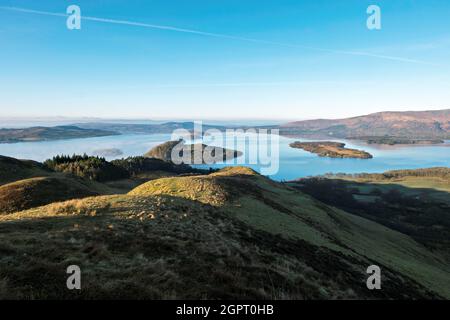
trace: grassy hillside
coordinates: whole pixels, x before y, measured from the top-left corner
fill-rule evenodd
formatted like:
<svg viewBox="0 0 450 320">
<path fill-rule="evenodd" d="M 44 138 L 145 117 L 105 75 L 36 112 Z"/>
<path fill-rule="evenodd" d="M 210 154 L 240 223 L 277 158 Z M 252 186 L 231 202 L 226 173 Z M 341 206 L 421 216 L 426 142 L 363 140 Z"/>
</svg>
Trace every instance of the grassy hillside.
<svg viewBox="0 0 450 320">
<path fill-rule="evenodd" d="M 62 173 L 54 171 L 46 165 L 34 161 L 26 160 L 20 160 L 8 157 L 0 156 L 0 215 L 23 210 L 47 204 L 58 201 L 81 198 L 94 195 L 108 194 L 112 194 L 120 192 L 117 188 L 79 177 L 70 173 Z"/>
<path fill-rule="evenodd" d="M 59 201 L 85 197 L 94 195 L 98 195 L 105 190 L 100 190 L 94 186 L 91 182 L 85 181 L 72 177 L 62 176 L 43 177 L 33 178 L 18 181 L 0 186 L 0 214 L 4 214 L 23 210 Z"/>
<path fill-rule="evenodd" d="M 387 283 L 383 291 L 374 292 L 365 289 L 363 270 L 370 261 L 351 257 L 329 249 L 315 246 L 305 241 L 289 239 L 251 227 L 213 207 L 184 199 L 165 196 L 143 197 L 117 196 L 99 197 L 50 205 L 0 218 L 0 289 L 0 298 L 62 299 L 123 298 L 172 299 L 176 298 L 219 299 L 271 298 L 280 299 L 378 298 L 389 297 L 408 298 L 433 297 L 432 293 L 412 280 L 385 268 L 384 275 Z M 66 267 L 72 264 L 78 264 L 83 269 L 83 285 L 81 293 L 65 290 Z"/>
<path fill-rule="evenodd" d="M 0 156 L 0 215 L 23 210 L 59 201 L 87 197 L 87 196 L 118 193 L 119 189 L 73 175 L 69 173 L 62 173 L 56 172 L 41 163 L 27 160 L 19 160 L 12 158 Z"/>
<path fill-rule="evenodd" d="M 379 174 L 369 174 L 365 173 L 361 174 L 343 174 L 334 176 L 332 175 L 328 177 L 335 178 L 358 182 L 363 182 L 375 184 L 396 184 L 414 189 L 416 188 L 427 188 L 433 190 L 437 190 L 450 192 L 450 168 L 444 167 L 437 167 L 433 168 L 429 168 L 409 170 L 394 170 Z M 414 194 L 414 190 L 410 190 L 412 191 Z"/>
<path fill-rule="evenodd" d="M 313 177 L 287 183 L 305 193 L 306 193 L 327 204 L 374 221 L 410 236 L 434 252 L 441 252 L 450 262 L 450 168 L 430 168 L 426 169 L 389 171 L 381 174 L 328 175 L 324 177 Z"/>
<path fill-rule="evenodd" d="M 0 185 L 11 182 L 32 177 L 47 176 L 51 174 L 51 171 L 41 164 L 37 162 L 28 160 L 20 160 L 13 158 L 2 156 L 0 156 Z"/>
<path fill-rule="evenodd" d="M 0 297 L 45 298 L 199 298 L 242 299 L 246 298 L 311 299 L 355 298 L 417 298 L 450 297 L 448 264 L 440 257 L 405 235 L 365 219 L 326 205 L 298 191 L 267 179 L 246 168 L 237 167 L 224 169 L 209 175 L 163 178 L 145 183 L 126 195 L 103 196 L 52 204 L 0 217 Z M 79 265 L 83 271 L 83 291 L 76 293 L 65 290 L 65 268 L 73 263 Z M 365 287 L 366 269 L 371 263 L 382 267 L 382 291 L 370 291 Z"/>
<path fill-rule="evenodd" d="M 144 157 L 127 157 L 129 158 L 115 160 L 111 161 L 111 164 L 117 167 L 126 170 L 129 174 L 129 179 L 124 179 L 106 182 L 105 184 L 111 187 L 121 190 L 121 193 L 126 193 L 139 185 L 148 181 L 164 177 L 171 177 L 181 175 L 194 175 L 207 174 L 213 170 L 197 169 L 191 167 L 191 166 L 183 164 L 177 165 L 169 161 L 164 161 L 160 159 Z"/>
<path fill-rule="evenodd" d="M 145 182 L 162 177 L 173 176 L 181 174 L 206 174 L 209 170 L 194 169 L 186 165 L 177 165 L 157 159 L 153 159 L 142 157 L 132 157 L 108 162 L 104 158 L 74 155 L 72 156 L 57 156 L 43 164 L 33 161 L 19 160 L 12 158 L 0 156 L 0 214 L 7 214 L 63 200 L 77 199 L 89 196 L 126 193 L 135 187 Z"/>
<path fill-rule="evenodd" d="M 130 194 L 137 195 L 168 194 L 218 206 L 248 225 L 267 232 L 289 238 L 300 239 L 317 246 L 323 246 L 350 256 L 362 256 L 408 276 L 428 287 L 433 288 L 441 294 L 449 295 L 449 276 L 448 267 L 441 257 L 433 255 L 425 248 L 406 236 L 369 221 L 328 206 L 303 194 L 285 187 L 256 174 L 246 168 L 231 168 L 203 177 L 197 177 L 188 182 L 182 178 L 172 178 L 153 181 L 136 188 Z M 204 193 L 205 188 L 210 193 Z"/>
</svg>

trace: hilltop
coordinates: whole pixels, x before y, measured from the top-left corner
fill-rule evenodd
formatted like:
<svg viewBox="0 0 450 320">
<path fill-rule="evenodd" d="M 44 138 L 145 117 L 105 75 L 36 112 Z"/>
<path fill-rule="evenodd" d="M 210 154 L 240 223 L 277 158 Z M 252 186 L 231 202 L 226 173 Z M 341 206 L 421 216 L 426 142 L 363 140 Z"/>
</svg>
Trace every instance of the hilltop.
<svg viewBox="0 0 450 320">
<path fill-rule="evenodd" d="M 404 234 L 377 223 L 325 204 L 293 188 L 266 178 L 247 168 L 234 167 L 203 175 L 185 176 L 156 179 L 142 184 L 127 194 L 95 197 L 56 203 L 0 217 L 0 289 L 0 297 L 43 298 L 76 298 L 223 299 L 260 299 L 425 298 L 450 297 L 448 264 L 438 253 L 434 253 Z M 65 268 L 71 264 L 79 264 L 83 271 L 83 291 L 76 293 L 66 290 L 61 284 L 66 280 Z M 378 264 L 383 270 L 383 291 L 370 291 L 365 287 L 366 269 L 371 264 Z"/>
<path fill-rule="evenodd" d="M 78 177 L 69 173 L 60 173 L 53 170 L 47 166 L 38 162 L 27 160 L 20 160 L 8 157 L 0 156 L 0 215 L 18 211 L 58 201 L 79 198 L 95 195 L 116 193 L 117 190 L 91 180 Z"/>
<path fill-rule="evenodd" d="M 43 177 L 33 178 L 18 181 L 7 184 L 0 187 L 0 214 L 15 212 L 43 205 L 54 202 L 76 198 L 81 198 L 101 194 L 100 190 L 90 183 L 72 177 L 64 176 Z"/>
<path fill-rule="evenodd" d="M 377 143 L 380 137 L 391 144 L 395 144 L 397 140 L 407 144 L 409 139 L 415 140 L 426 139 L 450 139 L 450 109 L 445 110 L 408 112 L 380 112 L 362 116 L 342 119 L 329 120 L 325 119 L 311 120 L 293 122 L 280 126 L 281 133 L 287 135 L 298 135 L 314 137 L 330 137 L 369 140 L 373 143 Z M 421 141 L 415 141 L 416 144 Z"/>
</svg>

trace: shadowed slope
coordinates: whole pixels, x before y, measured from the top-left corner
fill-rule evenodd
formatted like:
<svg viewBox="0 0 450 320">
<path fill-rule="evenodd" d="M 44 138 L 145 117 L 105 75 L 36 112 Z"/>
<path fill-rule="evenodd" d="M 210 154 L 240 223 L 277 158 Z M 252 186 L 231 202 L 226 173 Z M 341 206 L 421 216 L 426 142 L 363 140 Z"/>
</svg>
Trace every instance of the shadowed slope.
<svg viewBox="0 0 450 320">
<path fill-rule="evenodd" d="M 53 171 L 47 169 L 40 163 L 34 161 L 28 160 L 20 160 L 13 158 L 2 156 L 0 156 L 0 185 L 11 182 L 24 179 L 41 176 L 46 176 L 50 175 Z"/>
<path fill-rule="evenodd" d="M 378 224 L 330 207 L 297 191 L 263 177 L 249 169 L 237 167 L 224 169 L 206 176 L 165 178 L 149 182 L 124 195 L 94 197 L 49 205 L 0 217 L 0 289 L 0 297 L 53 298 L 131 298 L 256 299 L 411 298 L 449 297 L 447 265 L 410 238 Z M 66 267 L 73 264 L 79 265 L 83 272 L 83 290 L 79 292 L 67 291 L 64 285 L 67 278 Z M 374 263 L 382 268 L 383 290 L 370 291 L 366 287 L 366 268 Z"/>
<path fill-rule="evenodd" d="M 409 237 L 367 220 L 326 205 L 308 196 L 261 176 L 246 168 L 233 167 L 202 177 L 173 178 L 156 180 L 142 185 L 129 193 L 135 195 L 143 195 L 166 194 L 198 201 L 219 207 L 249 226 L 290 239 L 300 239 L 317 246 L 323 246 L 347 255 L 365 257 L 409 276 L 444 295 L 449 296 L 450 275 L 447 264 L 441 256 L 432 254 L 424 247 L 414 241 Z"/>
<path fill-rule="evenodd" d="M 109 298 L 184 299 L 323 299 L 356 298 L 429 298 L 436 296 L 407 276 L 397 274 L 388 268 L 382 269 L 385 283 L 382 291 L 368 291 L 365 286 L 365 270 L 370 261 L 363 257 L 354 257 L 323 247 L 318 247 L 304 240 L 290 239 L 251 227 L 218 208 L 181 198 L 166 196 L 139 196 L 122 195 L 96 197 L 59 203 L 6 216 L 0 216 L 0 253 L 0 298 L 75 299 Z M 82 291 L 69 291 L 65 287 L 67 265 L 79 265 L 83 273 Z"/>
<path fill-rule="evenodd" d="M 10 213 L 48 204 L 53 202 L 85 197 L 100 194 L 99 190 L 93 186 L 90 182 L 66 176 L 41 177 L 22 180 L 0 186 L 0 214 Z"/>
</svg>

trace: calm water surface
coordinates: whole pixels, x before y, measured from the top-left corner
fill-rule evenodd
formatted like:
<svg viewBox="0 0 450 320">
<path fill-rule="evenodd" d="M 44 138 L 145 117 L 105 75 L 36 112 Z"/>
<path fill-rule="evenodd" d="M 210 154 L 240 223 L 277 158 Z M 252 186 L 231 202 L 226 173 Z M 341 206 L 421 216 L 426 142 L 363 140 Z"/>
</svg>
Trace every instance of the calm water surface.
<svg viewBox="0 0 450 320">
<path fill-rule="evenodd" d="M 397 169 L 443 166 L 450 167 L 450 140 L 443 145 L 429 146 L 381 146 L 367 145 L 363 143 L 338 140 L 347 143 L 347 147 L 361 149 L 371 153 L 375 157 L 371 159 L 344 159 L 322 158 L 299 149 L 290 148 L 288 143 L 307 139 L 279 138 L 279 171 L 272 178 L 278 180 L 288 180 L 313 175 L 317 175 L 332 172 L 356 173 L 365 172 L 371 173 Z M 42 161 L 58 154 L 91 154 L 100 149 L 120 149 L 124 154 L 120 156 L 107 157 L 108 160 L 130 156 L 142 155 L 153 147 L 170 139 L 170 135 L 166 134 L 138 135 L 125 135 L 80 139 L 9 144 L 0 144 L 0 154 L 22 159 L 30 159 L 38 161 Z M 260 167 L 256 165 L 248 165 L 259 171 Z M 256 141 L 249 141 L 250 145 L 254 145 Z M 226 165 L 216 165 L 213 167 L 222 167 Z M 223 145 L 216 141 L 214 145 Z"/>
</svg>

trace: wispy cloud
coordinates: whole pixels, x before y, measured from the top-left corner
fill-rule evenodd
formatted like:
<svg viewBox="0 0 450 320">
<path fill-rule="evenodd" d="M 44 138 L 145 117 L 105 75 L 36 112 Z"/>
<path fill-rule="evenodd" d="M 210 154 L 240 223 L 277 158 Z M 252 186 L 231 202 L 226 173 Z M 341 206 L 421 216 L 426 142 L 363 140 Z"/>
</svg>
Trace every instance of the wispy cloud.
<svg viewBox="0 0 450 320">
<path fill-rule="evenodd" d="M 206 32 L 202 31 L 175 27 L 171 26 L 159 25 L 137 22 L 96 17 L 84 16 L 83 14 L 82 20 L 121 25 L 131 26 L 169 31 L 185 33 L 217 38 L 249 42 L 263 44 L 279 46 L 291 48 L 309 50 L 337 54 L 356 56 L 363 56 L 373 58 L 409 63 L 438 66 L 437 65 L 429 62 L 402 57 L 377 54 L 364 51 L 352 51 L 323 48 L 278 42 L 224 34 Z M 25 13 L 61 17 L 68 17 L 69 15 L 62 13 L 49 12 L 17 7 L 10 7 L 0 6 L 0 10 L 4 10 Z"/>
<path fill-rule="evenodd" d="M 316 84 L 329 85 L 343 85 L 362 84 L 362 82 L 353 82 L 331 81 L 284 81 L 280 82 L 246 82 L 224 83 L 205 83 L 183 84 L 151 85 L 147 88 L 185 88 L 208 87 L 269 87 L 304 86 Z M 372 85 L 375 83 L 373 82 L 366 82 L 365 84 Z"/>
</svg>

